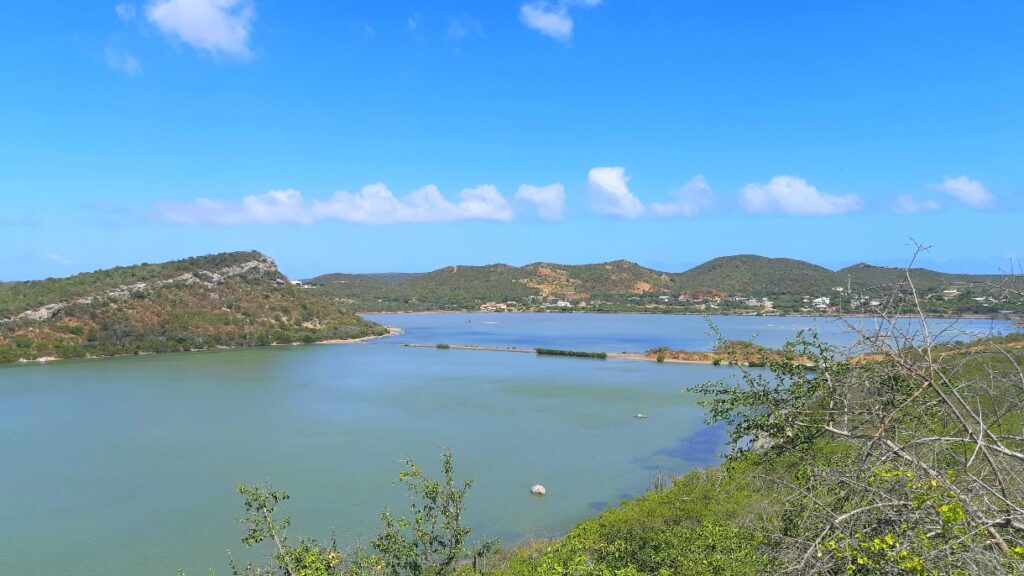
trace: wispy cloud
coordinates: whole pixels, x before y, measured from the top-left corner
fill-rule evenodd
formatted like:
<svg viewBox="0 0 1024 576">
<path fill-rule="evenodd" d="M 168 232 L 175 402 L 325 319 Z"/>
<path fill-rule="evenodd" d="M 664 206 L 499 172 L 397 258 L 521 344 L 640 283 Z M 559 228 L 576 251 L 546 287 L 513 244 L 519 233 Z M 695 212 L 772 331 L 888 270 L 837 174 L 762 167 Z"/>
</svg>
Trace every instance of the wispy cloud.
<svg viewBox="0 0 1024 576">
<path fill-rule="evenodd" d="M 893 210 L 900 213 L 909 214 L 916 214 L 936 211 L 941 208 L 941 202 L 932 198 L 928 198 L 919 200 L 908 194 L 900 194 L 895 199 L 893 203 Z"/>
<path fill-rule="evenodd" d="M 244 59 L 250 58 L 252 54 L 249 44 L 252 27 L 255 17 L 255 7 L 251 0 L 152 0 L 145 9 L 147 20 L 168 36 L 184 43 L 197 50 L 217 56 L 222 55 Z"/>
<path fill-rule="evenodd" d="M 745 185 L 740 191 L 740 204 L 747 212 L 754 213 L 779 212 L 796 215 L 835 215 L 860 210 L 864 204 L 858 195 L 832 195 L 821 192 L 802 178 L 781 175 L 773 177 L 768 183 L 754 183 Z"/>
<path fill-rule="evenodd" d="M 371 40 L 376 38 L 376 30 L 369 24 L 365 22 L 355 22 L 355 28 L 358 35 L 366 39 L 370 39 Z"/>
<path fill-rule="evenodd" d="M 564 216 L 565 202 L 565 191 L 563 185 L 559 183 L 555 183 L 544 186 L 537 186 L 524 184 L 519 187 L 515 195 L 515 199 L 533 204 L 539 216 L 547 220 L 559 220 Z"/>
<path fill-rule="evenodd" d="M 448 18 L 447 38 L 458 40 L 471 35 L 479 36 L 483 36 L 483 28 L 481 22 L 466 14 L 462 14 Z"/>
<path fill-rule="evenodd" d="M 109 47 L 105 50 L 105 57 L 107 65 L 111 69 L 119 71 L 129 75 L 134 75 L 139 74 L 142 70 L 141 64 L 137 57 L 130 53 Z"/>
<path fill-rule="evenodd" d="M 29 217 L 17 218 L 12 218 L 0 216 L 0 227 L 31 226 L 35 226 L 39 224 L 39 221 Z"/>
<path fill-rule="evenodd" d="M 595 167 L 588 172 L 588 182 L 592 195 L 592 207 L 597 213 L 625 218 L 636 218 L 644 214 L 646 210 L 643 204 L 629 189 L 628 184 L 629 178 L 625 173 L 625 167 Z"/>
<path fill-rule="evenodd" d="M 61 266 L 66 266 L 75 263 L 72 259 L 60 253 L 53 251 L 48 251 L 41 256 L 41 258 L 44 262 Z"/>
<path fill-rule="evenodd" d="M 520 19 L 524 25 L 554 39 L 565 42 L 571 39 L 574 31 L 574 22 L 570 14 L 570 8 L 576 6 L 592 7 L 600 4 L 602 0 L 533 0 L 520 6 Z"/>
<path fill-rule="evenodd" d="M 447 222 L 461 220 L 485 220 L 508 221 L 514 216 L 511 206 L 493 185 L 483 185 L 462 190 L 456 203 L 444 197 L 434 184 L 426 186 L 401 197 L 397 197 L 382 183 L 365 186 L 358 194 L 340 191 L 327 199 L 306 201 L 300 192 L 292 189 L 271 191 L 245 197 L 240 203 L 226 202 L 200 198 L 188 203 L 163 203 L 156 206 L 158 215 L 164 220 L 184 224 L 309 224 L 320 221 L 333 220 L 365 224 L 388 224 L 426 222 Z"/>
<path fill-rule="evenodd" d="M 116 5 L 114 9 L 118 18 L 124 22 L 128 22 L 134 19 L 136 12 L 136 8 L 135 4 L 128 2 L 123 2 Z"/>
<path fill-rule="evenodd" d="M 988 208 L 994 206 L 994 196 L 980 181 L 974 180 L 966 176 L 958 177 L 946 177 L 942 183 L 932 186 L 936 189 L 952 196 L 964 204 L 976 208 Z"/>
<path fill-rule="evenodd" d="M 655 215 L 663 217 L 692 217 L 715 206 L 716 196 L 704 176 L 700 174 L 692 178 L 679 189 L 673 193 L 673 200 L 665 203 L 655 202 L 650 205 L 650 211 Z"/>
</svg>

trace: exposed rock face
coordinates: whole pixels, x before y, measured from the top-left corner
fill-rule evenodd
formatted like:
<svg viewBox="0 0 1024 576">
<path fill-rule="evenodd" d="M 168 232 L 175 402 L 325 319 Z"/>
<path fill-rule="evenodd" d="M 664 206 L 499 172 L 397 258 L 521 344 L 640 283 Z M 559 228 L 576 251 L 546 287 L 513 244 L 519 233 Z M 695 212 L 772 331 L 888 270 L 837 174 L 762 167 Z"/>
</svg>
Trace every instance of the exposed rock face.
<svg viewBox="0 0 1024 576">
<path fill-rule="evenodd" d="M 253 275 L 273 275 L 278 283 L 284 283 L 272 258 L 261 254 L 261 257 L 238 265 L 225 267 L 214 271 L 203 270 L 182 274 L 173 278 L 148 283 L 144 282 L 118 286 L 103 293 L 70 301 L 53 303 L 34 309 L 25 311 L 12 318 L 4 319 L 5 322 L 13 320 L 44 321 L 51 319 L 67 306 L 75 304 L 90 304 L 98 300 L 125 300 L 132 294 L 151 288 L 156 288 L 174 284 L 192 285 L 197 284 L 210 288 L 232 277 L 248 274 Z"/>
</svg>

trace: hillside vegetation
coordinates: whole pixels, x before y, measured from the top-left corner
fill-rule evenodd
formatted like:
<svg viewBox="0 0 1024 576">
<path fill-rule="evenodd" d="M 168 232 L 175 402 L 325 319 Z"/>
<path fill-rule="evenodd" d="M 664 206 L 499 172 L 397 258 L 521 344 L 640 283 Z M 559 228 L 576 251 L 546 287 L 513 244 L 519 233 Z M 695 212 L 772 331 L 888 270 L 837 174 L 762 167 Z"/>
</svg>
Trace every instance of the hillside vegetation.
<svg viewBox="0 0 1024 576">
<path fill-rule="evenodd" d="M 921 341 L 893 346 L 906 333 L 895 328 L 874 345 L 875 362 L 849 363 L 811 334 L 793 344 L 801 357 L 814 365 L 812 370 L 784 359 L 770 362 L 768 372 L 745 372 L 738 381 L 709 382 L 695 388 L 705 394 L 710 422 L 725 424 L 736 449 L 722 466 L 696 471 L 668 483 L 656 481 L 647 495 L 625 503 L 577 526 L 563 538 L 512 549 L 494 557 L 485 573 L 501 576 L 554 576 L 752 574 L 918 575 L 1021 574 L 1024 569 L 1024 444 L 1020 434 L 1024 396 L 1024 335 L 991 338 L 964 344 L 934 346 Z"/>
<path fill-rule="evenodd" d="M 482 307 L 495 310 L 583 309 L 601 311 L 663 311 L 739 313 L 802 313 L 869 312 L 890 305 L 894 294 L 902 297 L 909 293 L 908 270 L 860 264 L 836 271 L 798 260 L 747 255 L 717 258 L 681 273 L 661 272 L 624 260 L 596 264 L 574 265 L 535 263 L 519 267 L 502 264 L 482 266 L 453 266 L 422 274 L 326 274 L 307 281 L 325 293 L 343 299 L 360 311 L 473 310 Z M 997 286 L 1006 282 L 1007 276 L 948 274 L 915 267 L 909 271 L 926 314 L 967 313 L 992 314 L 1001 310 L 1024 311 L 1019 304 L 1007 304 Z M 815 306 L 815 298 L 829 298 L 829 303 Z"/>
<path fill-rule="evenodd" d="M 1024 338 L 1022 334 L 937 346 L 894 321 L 872 345 L 873 361 L 850 362 L 847 355 L 807 332 L 786 347 L 794 354 L 772 357 L 766 370 L 742 371 L 737 377 L 693 387 L 704 396 L 709 423 L 725 427 L 733 447 L 723 464 L 670 480 L 656 474 L 649 492 L 582 522 L 562 537 L 499 548 L 487 539 L 471 546 L 471 529 L 462 522 L 464 498 L 472 483 L 454 481 L 451 454 L 442 455 L 444 480 L 430 480 L 412 463 L 398 478 L 413 491 L 410 517 L 397 520 L 388 509 L 382 513 L 383 531 L 364 546 L 341 551 L 331 540 L 287 540 L 287 520 L 277 520 L 276 506 L 288 496 L 265 488 L 241 486 L 249 531 L 242 542 L 263 545 L 268 563 L 234 567 L 237 576 L 446 576 L 478 574 L 497 576 L 746 576 L 780 574 L 854 576 L 1016 575 L 1024 573 L 1024 410 Z M 722 348 L 747 350 L 741 343 L 723 342 Z"/>
<path fill-rule="evenodd" d="M 66 278 L 3 284 L 0 288 L 0 362 L 46 358 L 74 358 L 139 353 L 182 351 L 220 347 L 249 346 L 355 338 L 386 333 L 385 327 L 365 321 L 345 310 L 337 301 L 290 284 L 270 258 L 257 252 L 236 252 L 187 259 L 160 264 L 144 264 L 82 274 Z"/>
</svg>

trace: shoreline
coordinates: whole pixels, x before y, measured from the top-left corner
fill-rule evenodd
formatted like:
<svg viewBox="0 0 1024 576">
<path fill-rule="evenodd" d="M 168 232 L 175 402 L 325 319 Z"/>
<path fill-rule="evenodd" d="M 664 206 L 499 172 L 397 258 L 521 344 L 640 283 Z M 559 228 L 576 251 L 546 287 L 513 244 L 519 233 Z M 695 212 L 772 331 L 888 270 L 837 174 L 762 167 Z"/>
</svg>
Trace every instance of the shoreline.
<svg viewBox="0 0 1024 576">
<path fill-rule="evenodd" d="M 274 343 L 263 346 L 218 346 L 210 348 L 195 349 L 167 352 L 160 352 L 144 351 L 120 354 L 93 356 L 87 356 L 75 358 L 63 358 L 48 356 L 32 359 L 19 359 L 12 362 L 0 363 L 0 368 L 7 366 L 22 366 L 36 364 L 43 365 L 57 362 L 75 360 L 92 360 L 168 354 L 188 354 L 221 351 L 288 346 L 298 346 L 322 344 L 355 344 L 377 339 L 385 338 L 402 334 L 405 331 L 400 328 L 391 326 L 384 326 L 389 332 L 385 334 L 374 335 L 345 340 L 326 340 L 309 343 L 298 342 L 286 343 Z"/>
<path fill-rule="evenodd" d="M 388 329 L 388 333 L 379 335 L 373 335 L 352 339 L 343 340 L 339 339 L 323 340 L 310 343 L 312 344 L 353 344 L 360 343 L 372 340 L 380 339 L 403 334 L 404 330 L 400 328 L 391 326 L 383 326 Z M 290 344 L 271 344 L 271 346 L 298 345 L 302 343 L 292 343 Z"/>
<path fill-rule="evenodd" d="M 428 315 L 451 314 L 490 314 L 494 315 L 515 314 L 572 314 L 643 315 L 745 317 L 758 318 L 805 318 L 816 319 L 821 318 L 837 320 L 853 318 L 921 319 L 921 314 L 905 314 L 886 316 L 874 313 L 826 314 L 736 314 L 718 312 L 712 313 L 701 312 L 653 311 L 638 310 L 634 311 L 568 310 L 525 310 L 505 311 L 459 310 L 416 310 L 414 311 L 359 311 L 353 312 L 359 316 L 374 315 Z M 924 314 L 924 319 L 967 320 L 988 320 L 1009 322 L 1016 327 L 1024 318 L 1018 315 L 988 314 Z"/>
</svg>

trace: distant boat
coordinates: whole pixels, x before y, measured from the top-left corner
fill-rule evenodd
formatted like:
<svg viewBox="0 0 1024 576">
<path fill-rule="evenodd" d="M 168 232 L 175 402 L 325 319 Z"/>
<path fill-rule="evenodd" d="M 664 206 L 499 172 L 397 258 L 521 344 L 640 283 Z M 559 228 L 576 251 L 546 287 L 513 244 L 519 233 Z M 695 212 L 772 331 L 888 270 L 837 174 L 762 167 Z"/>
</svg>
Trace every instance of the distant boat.
<svg viewBox="0 0 1024 576">
<path fill-rule="evenodd" d="M 636 413 L 635 416 L 636 419 L 644 419 L 648 418 L 647 414 L 643 413 Z"/>
<path fill-rule="evenodd" d="M 490 321 L 485 321 L 484 324 L 487 325 L 495 325 L 500 324 L 500 322 Z"/>
</svg>

